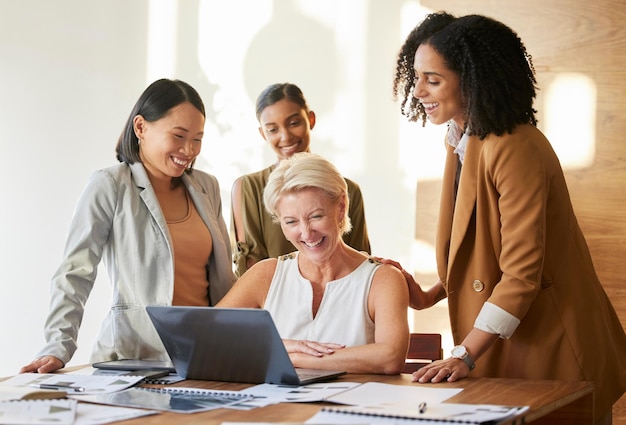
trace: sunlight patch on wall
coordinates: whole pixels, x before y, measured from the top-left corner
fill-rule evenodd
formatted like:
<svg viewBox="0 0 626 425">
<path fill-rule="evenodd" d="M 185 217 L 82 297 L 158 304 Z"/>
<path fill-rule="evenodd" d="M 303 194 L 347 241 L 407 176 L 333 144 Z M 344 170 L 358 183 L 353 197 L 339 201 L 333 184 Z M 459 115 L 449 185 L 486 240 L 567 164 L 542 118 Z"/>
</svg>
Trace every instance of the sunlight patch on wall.
<svg viewBox="0 0 626 425">
<path fill-rule="evenodd" d="M 310 108 L 316 112 L 318 119 L 315 130 L 312 134 L 312 151 L 322 153 L 318 146 L 323 142 L 327 151 L 323 154 L 330 160 L 344 173 L 351 176 L 366 173 L 365 127 L 363 120 L 367 98 L 366 82 L 367 72 L 367 45 L 363 42 L 354 42 L 364 40 L 367 33 L 368 6 L 366 1 L 357 7 L 351 2 L 338 2 L 334 0 L 324 0 L 312 2 L 308 0 L 299 0 L 301 13 L 307 18 L 315 21 L 326 27 L 332 35 L 334 63 L 321 63 L 315 67 L 321 69 L 331 66 L 333 79 L 326 83 L 332 87 L 329 93 L 305 92 Z M 320 45 L 320 47 L 328 50 L 329 46 Z"/>
<path fill-rule="evenodd" d="M 413 190 L 416 182 L 438 180 L 442 178 L 445 161 L 445 134 L 447 130 L 447 125 L 434 125 L 428 122 L 424 128 L 421 122 L 409 122 L 405 116 L 399 114 L 399 137 L 398 160 L 406 174 L 404 176 L 404 184 L 408 189 Z M 398 101 L 398 112 L 400 106 Z"/>
<path fill-rule="evenodd" d="M 422 6 L 419 1 L 409 1 L 402 6 L 401 15 L 401 42 L 403 42 L 411 31 L 424 19 L 427 14 L 433 12 L 433 10 Z"/>
<path fill-rule="evenodd" d="M 545 132 L 559 158 L 564 169 L 580 168 L 589 167 L 593 162 L 595 154 L 596 114 L 596 108 L 597 90 L 594 81 L 588 76 L 578 73 L 563 73 L 558 75 L 549 85 L 546 90 L 545 100 Z"/>
<path fill-rule="evenodd" d="M 425 184 L 441 179 L 445 163 L 445 157 L 446 153 L 444 139 L 447 126 L 428 123 L 423 128 L 421 122 L 408 122 L 406 117 L 398 113 L 399 117 L 398 129 L 399 133 L 398 142 L 398 162 L 403 171 L 402 182 L 408 193 L 415 193 L 415 201 L 410 204 L 412 218 L 418 216 L 417 203 L 425 199 L 433 199 L 431 191 L 438 190 L 431 184 Z M 436 266 L 434 250 L 434 240 L 425 240 L 417 238 L 413 240 L 410 253 L 406 258 L 404 268 L 414 273 L 436 275 Z M 410 228 L 414 235 L 423 233 L 419 226 L 430 226 L 427 222 L 413 220 Z M 421 209 L 436 208 L 439 204 L 422 206 Z"/>
<path fill-rule="evenodd" d="M 148 84 L 160 78 L 167 77 L 171 78 L 175 77 L 176 55 L 178 3 L 170 0 L 149 0 L 148 8 L 147 67 L 146 76 Z"/>
<path fill-rule="evenodd" d="M 435 246 L 431 243 L 421 240 L 415 240 L 411 248 L 411 257 L 413 260 L 411 270 L 422 275 L 437 275 L 437 268 L 435 260 L 434 262 L 435 254 Z M 435 282 L 423 282 L 428 285 Z"/>
<path fill-rule="evenodd" d="M 207 81 L 207 86 L 203 88 L 203 97 L 207 110 L 203 148 L 201 155 L 203 169 L 219 177 L 222 191 L 227 199 L 230 195 L 230 186 L 235 179 L 246 172 L 262 168 L 263 162 L 262 150 L 267 148 L 257 131 L 254 100 L 249 97 L 244 82 L 244 65 L 246 54 L 252 41 L 257 33 L 273 16 L 272 0 L 251 0 L 220 2 L 218 12 L 216 2 L 208 0 L 201 0 L 199 4 L 198 62 Z M 229 203 L 224 203 L 224 216 L 229 217 Z M 265 53 L 270 61 L 276 52 L 269 50 Z M 244 172 L 244 164 L 249 166 Z"/>
<path fill-rule="evenodd" d="M 215 2 L 208 0 L 201 0 L 199 8 L 200 23 L 199 28 L 199 60 L 210 82 L 218 84 L 221 89 L 217 98 L 218 106 L 222 106 L 227 102 L 227 98 L 233 94 L 248 97 L 244 90 L 243 79 L 244 60 L 246 52 L 257 33 L 272 17 L 274 11 L 271 0 L 250 0 L 226 2 L 219 3 L 219 13 L 216 13 L 216 7 Z M 265 53 L 269 62 L 279 52 L 274 52 L 269 47 Z M 250 113 L 254 118 L 254 109 Z"/>
<path fill-rule="evenodd" d="M 398 162 L 403 170 L 403 184 L 409 193 L 416 193 L 417 198 L 429 199 L 430 195 L 423 191 L 428 190 L 434 190 L 428 185 L 420 185 L 420 182 L 435 181 L 441 179 L 445 160 L 445 149 L 444 138 L 447 127 L 443 125 L 435 125 L 428 123 L 423 127 L 421 122 L 409 122 L 406 117 L 400 114 L 400 98 L 395 104 L 398 110 Z M 434 241 L 416 238 L 411 245 L 410 252 L 403 267 L 407 270 L 422 275 L 437 275 L 434 248 Z M 404 3 L 401 12 L 401 31 L 398 46 L 402 45 L 408 35 L 424 18 L 431 10 L 420 5 L 419 1 L 413 1 Z M 412 203 L 412 216 L 415 217 L 417 213 L 415 203 Z M 416 222 L 416 226 L 427 226 L 425 222 Z M 429 285 L 432 282 L 420 282 Z"/>
<path fill-rule="evenodd" d="M 198 59 L 208 86 L 202 95 L 208 110 L 203 147 L 198 167 L 219 176 L 224 192 L 228 192 L 234 180 L 240 175 L 262 169 L 275 160 L 275 156 L 258 133 L 254 102 L 261 89 L 270 83 L 288 81 L 298 84 L 303 90 L 311 109 L 317 113 L 318 119 L 312 134 L 312 150 L 332 160 L 342 172 L 352 175 L 361 172 L 365 150 L 354 141 L 366 140 L 362 130 L 362 111 L 354 111 L 354 105 L 364 105 L 365 45 L 354 46 L 355 34 L 365 34 L 367 8 L 346 4 L 337 5 L 334 0 L 325 0 L 318 2 L 277 2 L 270 0 L 241 0 L 220 3 L 219 10 L 213 0 L 199 0 L 199 19 Z"/>
<path fill-rule="evenodd" d="M 445 158 L 445 151 L 443 142 L 446 129 L 445 125 L 438 126 L 428 123 L 423 128 L 421 122 L 409 122 L 405 116 L 399 114 L 399 133 L 398 162 L 405 172 L 403 184 L 411 191 L 415 189 L 415 184 L 421 180 L 436 180 L 441 178 L 443 170 L 443 162 Z M 431 10 L 420 5 L 419 1 L 412 1 L 403 5 L 401 12 L 401 32 L 398 46 L 402 45 L 408 35 L 424 18 Z M 398 99 L 397 106 L 399 113 L 400 105 L 400 99 Z"/>
</svg>

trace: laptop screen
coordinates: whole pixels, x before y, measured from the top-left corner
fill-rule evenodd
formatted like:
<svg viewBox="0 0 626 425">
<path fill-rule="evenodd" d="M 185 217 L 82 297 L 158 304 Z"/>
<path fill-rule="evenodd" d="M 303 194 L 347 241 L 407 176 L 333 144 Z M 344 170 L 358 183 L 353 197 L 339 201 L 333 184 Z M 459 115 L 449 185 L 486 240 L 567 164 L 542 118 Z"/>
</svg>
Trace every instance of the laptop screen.
<svg viewBox="0 0 626 425">
<path fill-rule="evenodd" d="M 154 325 L 175 367 L 177 374 L 186 379 L 196 379 L 234 382 L 287 384 L 294 385 L 303 384 L 291 361 L 269 312 L 261 309 L 171 306 L 147 306 L 146 310 Z M 339 371 L 312 371 L 323 372 L 321 377 L 312 377 L 312 382 L 335 377 L 345 372 Z"/>
</svg>

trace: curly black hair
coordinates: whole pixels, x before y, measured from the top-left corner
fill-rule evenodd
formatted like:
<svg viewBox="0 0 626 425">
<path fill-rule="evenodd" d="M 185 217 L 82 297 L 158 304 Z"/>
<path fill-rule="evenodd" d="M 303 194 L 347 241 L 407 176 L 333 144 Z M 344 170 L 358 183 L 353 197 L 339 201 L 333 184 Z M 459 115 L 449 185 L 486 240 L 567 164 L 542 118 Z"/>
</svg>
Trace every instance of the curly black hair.
<svg viewBox="0 0 626 425">
<path fill-rule="evenodd" d="M 427 117 L 423 107 L 413 95 L 415 80 L 413 64 L 417 48 L 423 44 L 427 44 L 440 54 L 448 68 L 459 75 L 461 94 L 465 107 L 465 125 L 470 133 L 483 139 L 489 134 L 501 135 L 512 132 L 515 126 L 527 123 L 536 126 L 537 122 L 533 105 L 537 87 L 532 59 L 518 35 L 506 25 L 491 18 L 479 15 L 454 16 L 446 12 L 437 12 L 428 15 L 408 36 L 398 55 L 393 90 L 394 99 L 401 98 L 401 113 L 411 121 L 421 118 L 424 125 Z"/>
</svg>

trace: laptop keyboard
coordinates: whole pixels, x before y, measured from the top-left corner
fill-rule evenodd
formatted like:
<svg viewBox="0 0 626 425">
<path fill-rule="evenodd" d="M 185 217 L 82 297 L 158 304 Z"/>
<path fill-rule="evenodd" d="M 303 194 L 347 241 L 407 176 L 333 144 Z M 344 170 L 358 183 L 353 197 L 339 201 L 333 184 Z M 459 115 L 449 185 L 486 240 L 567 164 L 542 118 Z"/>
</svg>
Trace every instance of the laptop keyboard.
<svg viewBox="0 0 626 425">
<path fill-rule="evenodd" d="M 319 374 L 318 373 L 314 373 L 301 371 L 297 371 L 297 373 L 298 377 L 302 380 L 303 379 L 313 378 L 319 376 Z"/>
</svg>

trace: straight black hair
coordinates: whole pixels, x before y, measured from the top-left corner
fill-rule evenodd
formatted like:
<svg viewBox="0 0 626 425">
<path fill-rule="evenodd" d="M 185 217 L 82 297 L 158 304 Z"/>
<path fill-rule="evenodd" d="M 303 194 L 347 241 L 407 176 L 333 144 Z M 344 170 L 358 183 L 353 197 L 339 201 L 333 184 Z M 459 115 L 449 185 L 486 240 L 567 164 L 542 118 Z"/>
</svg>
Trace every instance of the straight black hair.
<svg viewBox="0 0 626 425">
<path fill-rule="evenodd" d="M 133 123 L 134 119 L 137 115 L 141 115 L 146 121 L 151 122 L 157 121 L 167 114 L 172 108 L 188 101 L 206 117 L 203 101 L 195 89 L 187 83 L 179 80 L 163 79 L 159 79 L 148 86 L 141 95 L 132 110 L 116 146 L 116 154 L 118 161 L 130 164 L 141 161 L 139 153 L 139 141 L 135 133 Z M 193 167 L 193 162 L 187 170 L 189 173 Z"/>
<path fill-rule="evenodd" d="M 276 83 L 265 88 L 258 97 L 256 103 L 256 116 L 258 121 L 262 113 L 265 108 L 274 104 L 281 100 L 286 99 L 295 103 L 302 107 L 307 113 L 309 110 L 306 100 L 300 88 L 294 84 L 290 83 Z"/>
</svg>

